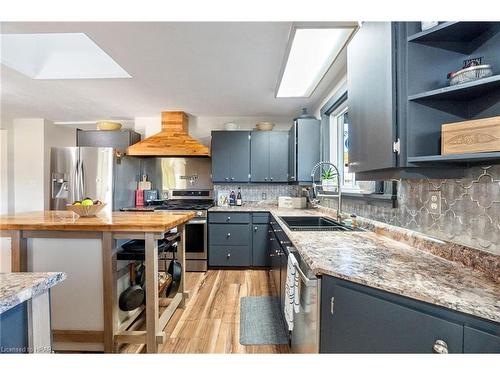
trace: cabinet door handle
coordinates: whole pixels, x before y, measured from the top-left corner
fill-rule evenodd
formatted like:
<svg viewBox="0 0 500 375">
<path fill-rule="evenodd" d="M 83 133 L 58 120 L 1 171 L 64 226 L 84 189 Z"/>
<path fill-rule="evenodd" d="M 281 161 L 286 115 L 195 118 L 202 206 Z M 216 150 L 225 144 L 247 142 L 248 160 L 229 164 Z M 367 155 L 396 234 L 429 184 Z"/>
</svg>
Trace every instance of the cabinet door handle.
<svg viewBox="0 0 500 375">
<path fill-rule="evenodd" d="M 230 179 L 227 177 L 225 177 L 225 180 L 228 181 Z"/>
<path fill-rule="evenodd" d="M 234 180 L 234 177 L 231 177 L 231 180 Z"/>
<path fill-rule="evenodd" d="M 330 312 L 332 316 L 334 312 L 334 305 L 335 297 L 331 297 L 330 306 Z"/>
<path fill-rule="evenodd" d="M 434 342 L 432 349 L 433 353 L 440 354 L 448 354 L 449 352 L 447 343 L 444 341 L 439 339 Z"/>
<path fill-rule="evenodd" d="M 231 221 L 229 220 L 231 219 L 229 215 L 226 220 L 227 221 Z"/>
<path fill-rule="evenodd" d="M 227 258 L 230 258 L 231 254 L 229 253 L 227 253 Z"/>
<path fill-rule="evenodd" d="M 258 227 L 256 225 L 254 228 L 255 233 L 258 229 Z"/>
<path fill-rule="evenodd" d="M 273 178 L 271 176 L 270 180 L 273 181 Z"/>
<path fill-rule="evenodd" d="M 267 181 L 267 177 L 263 179 L 265 180 L 266 181 Z"/>
<path fill-rule="evenodd" d="M 231 235 L 231 233 L 227 233 L 227 234 L 228 239 Z"/>
</svg>

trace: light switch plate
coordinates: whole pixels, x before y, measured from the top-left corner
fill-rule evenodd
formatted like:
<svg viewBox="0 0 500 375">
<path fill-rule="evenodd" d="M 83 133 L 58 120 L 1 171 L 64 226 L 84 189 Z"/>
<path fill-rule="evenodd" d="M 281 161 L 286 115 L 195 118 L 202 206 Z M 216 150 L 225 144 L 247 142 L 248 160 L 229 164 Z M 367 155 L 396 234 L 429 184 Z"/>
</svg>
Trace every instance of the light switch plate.
<svg viewBox="0 0 500 375">
<path fill-rule="evenodd" d="M 430 191 L 430 196 L 428 208 L 430 213 L 433 214 L 440 215 L 441 213 L 441 191 L 439 190 L 432 190 L 434 191 Z"/>
<path fill-rule="evenodd" d="M 262 195 L 262 200 L 266 200 L 267 198 L 267 194 L 264 192 L 263 191 L 261 197 Z"/>
</svg>

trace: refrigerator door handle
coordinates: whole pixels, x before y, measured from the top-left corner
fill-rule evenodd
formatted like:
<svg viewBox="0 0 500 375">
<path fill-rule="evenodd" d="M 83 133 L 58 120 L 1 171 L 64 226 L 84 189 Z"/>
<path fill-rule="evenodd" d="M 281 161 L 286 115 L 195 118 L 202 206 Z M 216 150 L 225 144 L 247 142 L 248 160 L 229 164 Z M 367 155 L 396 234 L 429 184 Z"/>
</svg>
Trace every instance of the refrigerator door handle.
<svg viewBox="0 0 500 375">
<path fill-rule="evenodd" d="M 83 199 L 84 199 L 85 187 L 85 175 L 84 170 L 83 161 L 80 160 L 80 198 Z"/>
</svg>

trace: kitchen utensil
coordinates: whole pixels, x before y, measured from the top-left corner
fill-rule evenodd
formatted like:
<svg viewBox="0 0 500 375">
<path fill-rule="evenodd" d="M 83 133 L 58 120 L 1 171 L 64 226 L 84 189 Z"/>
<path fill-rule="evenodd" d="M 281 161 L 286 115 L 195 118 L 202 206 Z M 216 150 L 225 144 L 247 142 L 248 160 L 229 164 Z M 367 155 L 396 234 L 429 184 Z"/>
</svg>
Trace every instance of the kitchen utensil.
<svg viewBox="0 0 500 375">
<path fill-rule="evenodd" d="M 135 282 L 136 277 L 135 272 L 135 264 L 130 262 L 129 266 L 129 270 L 130 286 L 124 291 L 120 294 L 119 301 L 119 308 L 123 311 L 130 311 L 134 310 L 139 307 L 143 303 L 145 298 L 145 294 L 143 288 Z"/>
<path fill-rule="evenodd" d="M 73 205 L 71 204 L 66 206 L 67 210 L 72 211 L 78 215 L 82 217 L 92 217 L 99 213 L 106 205 L 105 203 L 101 203 L 99 204 L 94 204 L 90 206 L 82 205 Z"/>
<path fill-rule="evenodd" d="M 138 184 L 138 189 L 141 190 L 151 190 L 151 183 L 152 182 L 148 181 L 148 176 L 146 175 L 142 175 L 142 179 Z"/>
<path fill-rule="evenodd" d="M 171 261 L 167 271 L 172 277 L 172 282 L 170 286 L 168 287 L 166 292 L 167 296 L 173 294 L 177 293 L 177 292 L 179 288 L 182 275 L 182 267 L 181 263 L 176 260 L 176 254 L 177 250 L 178 249 L 174 248 L 172 254 L 173 252 L 173 257 L 172 261 Z"/>
<path fill-rule="evenodd" d="M 270 131 L 274 128 L 275 124 L 270 122 L 261 122 L 257 124 L 256 125 L 257 130 L 264 131 Z"/>
<path fill-rule="evenodd" d="M 492 70 L 491 65 L 487 64 L 481 65 L 473 65 L 460 70 L 456 72 L 448 73 L 449 85 L 451 86 L 468 82 L 492 76 Z"/>
<path fill-rule="evenodd" d="M 239 125 L 235 123 L 229 122 L 227 123 L 225 123 L 224 126 L 225 130 L 231 130 L 229 131 L 237 130 L 239 129 Z"/>
<path fill-rule="evenodd" d="M 122 125 L 121 123 L 108 121 L 99 121 L 101 122 L 97 122 L 97 126 L 98 130 L 107 131 L 115 131 L 121 129 Z"/>
</svg>

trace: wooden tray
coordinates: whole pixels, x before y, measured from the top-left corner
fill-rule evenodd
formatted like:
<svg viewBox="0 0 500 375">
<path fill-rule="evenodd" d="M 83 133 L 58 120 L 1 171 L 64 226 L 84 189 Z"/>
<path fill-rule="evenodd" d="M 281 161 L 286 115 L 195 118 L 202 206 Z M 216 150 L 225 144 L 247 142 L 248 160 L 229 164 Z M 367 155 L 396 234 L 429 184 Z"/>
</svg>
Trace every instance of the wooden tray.
<svg viewBox="0 0 500 375">
<path fill-rule="evenodd" d="M 482 119 L 451 123 L 442 125 L 441 152 L 442 155 L 455 154 L 485 152 L 493 152 L 500 151 L 500 116 Z"/>
</svg>

